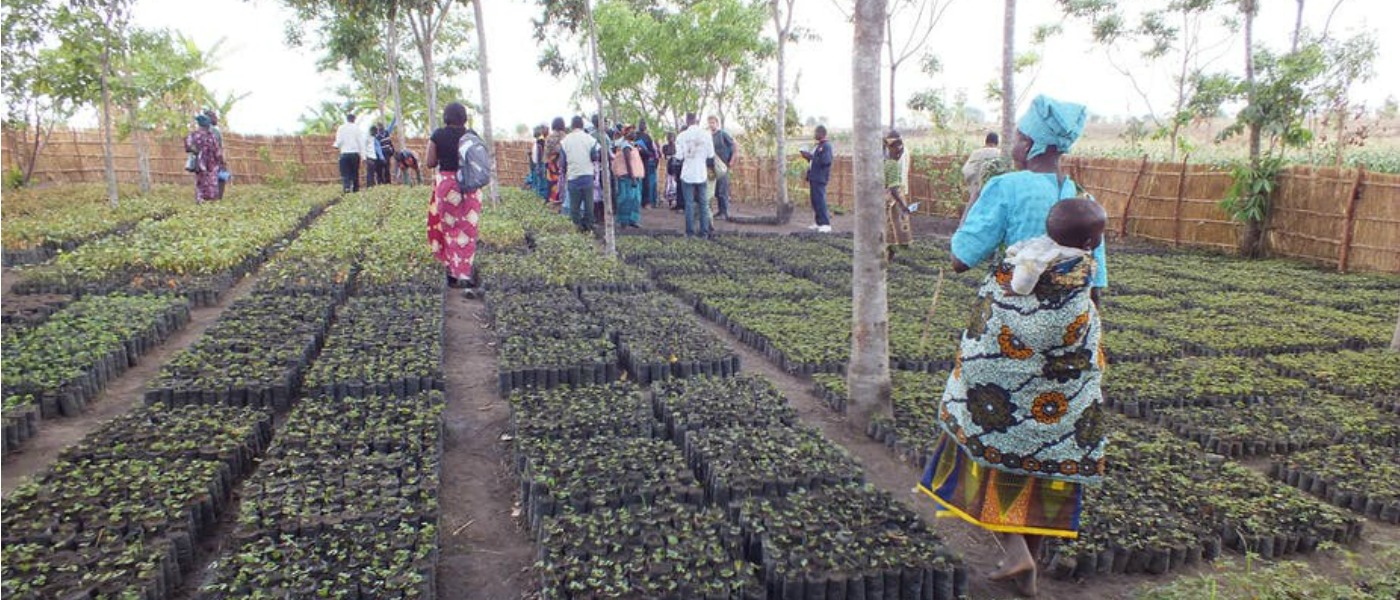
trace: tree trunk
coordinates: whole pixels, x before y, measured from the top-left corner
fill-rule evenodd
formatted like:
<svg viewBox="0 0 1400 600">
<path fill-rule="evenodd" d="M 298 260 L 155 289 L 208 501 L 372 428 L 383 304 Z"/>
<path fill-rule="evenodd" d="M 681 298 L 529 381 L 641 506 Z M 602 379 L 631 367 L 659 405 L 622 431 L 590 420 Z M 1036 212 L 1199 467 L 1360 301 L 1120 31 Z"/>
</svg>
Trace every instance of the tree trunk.
<svg viewBox="0 0 1400 600">
<path fill-rule="evenodd" d="M 1257 0 L 1243 0 L 1241 6 L 1245 16 L 1244 32 L 1246 57 L 1245 74 L 1247 93 L 1247 101 L 1249 105 L 1255 105 L 1255 70 L 1253 50 L 1253 30 L 1254 20 L 1257 10 Z M 1264 220 L 1247 219 L 1241 247 L 1242 253 L 1247 258 L 1258 258 L 1262 253 L 1264 234 Z M 1257 120 L 1252 120 L 1249 129 L 1249 160 L 1251 169 L 1257 171 L 1260 165 L 1262 133 Z"/>
<path fill-rule="evenodd" d="M 1014 47 L 1016 0 L 1005 0 L 1004 11 L 1002 72 L 1001 148 L 1002 158 L 1009 162 L 1011 158 L 1011 151 L 1015 141 L 1015 99 L 1014 76 L 1015 55 Z"/>
<path fill-rule="evenodd" d="M 140 193 L 144 196 L 151 194 L 151 177 L 148 146 L 144 133 L 141 129 L 138 117 L 138 105 L 135 99 L 131 97 L 127 104 L 127 112 L 131 138 L 137 154 Z M 123 81 L 130 88 L 130 73 L 123 73 Z"/>
<path fill-rule="evenodd" d="M 897 60 L 895 55 L 892 22 L 892 15 L 887 14 L 884 19 L 884 43 L 888 52 L 890 78 L 888 84 L 889 130 L 895 130 L 895 114 L 896 74 L 898 66 Z"/>
<path fill-rule="evenodd" d="M 594 130 L 600 146 L 601 161 L 603 166 L 600 176 L 603 180 L 600 184 L 603 198 L 604 217 L 601 225 L 604 229 L 605 256 L 616 257 L 616 238 L 611 205 L 612 201 L 610 179 L 611 172 L 609 145 L 605 131 L 607 122 L 604 99 L 601 91 L 600 80 L 602 75 L 597 50 L 597 30 L 592 14 L 591 0 L 587 6 L 589 33 L 589 39 L 592 67 L 592 90 L 598 106 L 598 125 Z"/>
<path fill-rule="evenodd" d="M 392 0 L 389 12 L 387 62 L 391 92 L 394 104 L 395 118 L 400 121 L 395 130 L 397 141 L 396 147 L 401 150 L 407 149 L 407 121 L 404 114 L 400 86 L 400 76 L 398 68 L 398 16 L 399 0 Z"/>
<path fill-rule="evenodd" d="M 1300 41 L 1305 0 L 1296 0 L 1297 7 L 1295 20 L 1295 24 L 1292 36 L 1291 47 L 1291 52 L 1297 52 Z"/>
<path fill-rule="evenodd" d="M 479 53 L 479 74 L 481 90 L 481 106 L 483 121 L 483 139 L 487 147 L 491 161 L 490 198 L 493 205 L 499 205 L 499 174 L 496 161 L 496 149 L 494 145 L 489 84 L 489 66 L 485 27 L 483 15 L 482 0 L 472 0 L 476 28 L 478 35 Z"/>
<path fill-rule="evenodd" d="M 104 171 L 109 202 L 114 207 L 118 205 L 118 187 L 114 161 L 114 147 L 112 135 L 111 114 L 110 65 L 110 46 L 104 43 L 104 48 L 101 55 L 101 72 L 100 77 L 102 112 L 103 146 Z"/>
<path fill-rule="evenodd" d="M 436 120 L 440 118 L 437 103 L 437 88 L 435 80 L 435 70 L 433 60 L 433 34 L 430 30 L 425 32 L 422 37 L 424 46 L 420 48 L 424 70 L 424 81 L 427 100 L 427 128 L 429 133 L 435 129 Z"/>
<path fill-rule="evenodd" d="M 852 349 L 848 377 L 850 426 L 863 432 L 873 417 L 892 414 L 891 395 L 892 385 L 889 364 L 889 329 L 885 227 L 885 191 L 882 184 L 881 118 L 880 48 L 885 29 L 886 0 L 857 0 L 854 13 L 853 106 L 853 142 L 855 193 L 855 219 L 853 269 Z"/>
<path fill-rule="evenodd" d="M 777 39 L 777 105 L 775 119 L 775 126 L 776 137 L 774 163 L 774 173 L 777 191 L 777 209 L 779 222 L 786 225 L 795 211 L 788 193 L 786 171 L 786 120 L 787 102 L 785 86 L 785 50 L 789 29 L 783 26 L 783 17 L 781 13 L 781 0 L 769 0 Z M 788 4 L 787 20 L 790 24 L 792 4 Z"/>
</svg>

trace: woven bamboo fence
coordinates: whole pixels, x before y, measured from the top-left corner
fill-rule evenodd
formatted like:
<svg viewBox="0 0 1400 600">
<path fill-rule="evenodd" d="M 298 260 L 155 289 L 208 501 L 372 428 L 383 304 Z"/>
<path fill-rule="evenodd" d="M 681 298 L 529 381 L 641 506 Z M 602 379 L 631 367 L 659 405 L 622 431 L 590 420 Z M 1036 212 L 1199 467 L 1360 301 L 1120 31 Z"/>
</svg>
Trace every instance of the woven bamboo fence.
<svg viewBox="0 0 1400 600">
<path fill-rule="evenodd" d="M 224 157 L 234 177 L 234 183 L 264 183 L 268 177 L 285 173 L 286 164 L 301 167 L 300 181 L 307 183 L 339 183 L 338 152 L 333 146 L 334 136 L 250 136 L 224 133 Z M 37 185 L 103 181 L 103 140 L 99 131 L 62 130 L 54 132 L 40 153 L 30 184 Z M 184 171 L 186 156 L 181 138 L 155 137 L 147 142 L 151 179 L 157 183 L 187 183 L 192 181 L 190 174 Z M 523 181 L 528 171 L 528 142 L 499 142 L 498 146 L 498 165 L 500 180 L 511 186 Z M 114 165 L 120 182 L 138 182 L 139 170 L 136 143 L 129 139 L 114 144 Z M 19 169 L 21 153 L 27 148 L 18 132 L 7 129 L 3 131 L 3 167 Z M 422 159 L 426 151 L 427 139 L 411 138 L 405 143 Z"/>
<path fill-rule="evenodd" d="M 1350 270 L 1368 270 L 1400 273 L 1400 176 L 1359 170 L 1295 166 L 1284 169 L 1275 191 L 1265 241 L 1269 255 L 1297 258 Z M 1069 175 L 1106 206 L 1111 234 L 1172 245 L 1235 252 L 1242 229 L 1218 205 L 1232 183 L 1230 174 L 1214 166 L 1177 162 L 1071 157 L 1064 164 Z M 304 183 L 339 183 L 338 156 L 330 136 L 247 136 L 225 133 L 225 154 L 237 182 L 259 183 L 283 172 L 285 164 L 300 165 Z M 97 131 L 56 131 L 41 153 L 32 181 L 36 184 L 102 181 L 102 138 Z M 968 196 L 959 172 L 965 157 L 913 155 L 909 194 L 924 214 L 954 218 L 960 214 Z M 759 208 L 771 203 L 779 184 L 770 158 L 741 155 L 730 168 L 734 200 Z M 149 146 L 152 179 L 157 182 L 186 183 L 191 179 L 183 170 L 185 156 L 181 139 L 152 139 Z M 523 186 L 529 169 L 530 141 L 497 142 L 499 181 L 506 186 Z M 851 212 L 854 198 L 851 156 L 837 156 L 828 187 L 829 202 L 838 212 Z M 138 175 L 135 145 L 130 140 L 115 144 L 115 164 L 120 182 L 136 182 Z M 794 202 L 805 203 L 808 197 L 801 157 L 791 156 L 785 183 Z M 3 167 L 17 169 L 24 144 L 17 131 L 3 131 Z M 427 141 L 412 138 L 407 145 L 422 157 Z"/>
</svg>

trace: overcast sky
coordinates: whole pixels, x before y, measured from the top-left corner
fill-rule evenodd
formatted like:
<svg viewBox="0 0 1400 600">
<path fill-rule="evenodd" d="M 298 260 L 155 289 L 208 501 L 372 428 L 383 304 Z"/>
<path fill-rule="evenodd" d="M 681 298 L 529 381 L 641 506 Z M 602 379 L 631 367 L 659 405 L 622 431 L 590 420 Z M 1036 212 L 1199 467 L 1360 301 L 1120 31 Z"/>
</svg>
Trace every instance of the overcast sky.
<svg viewBox="0 0 1400 600">
<path fill-rule="evenodd" d="M 283 41 L 284 26 L 290 14 L 277 0 L 137 0 L 135 23 L 147 27 L 166 27 L 184 32 L 206 47 L 226 37 L 220 70 L 205 80 L 220 95 L 230 92 L 248 92 L 229 117 L 232 130 L 247 133 L 295 133 L 299 115 L 328 98 L 343 75 L 316 72 L 314 50 L 287 48 Z M 535 70 L 536 48 L 529 19 L 537 12 L 535 0 L 485 0 L 496 129 L 512 130 L 520 123 L 534 124 L 568 112 L 574 80 L 558 81 Z M 955 0 L 930 38 L 929 49 L 940 57 L 945 68 L 935 81 L 918 73 L 917 59 L 910 60 L 899 72 L 899 114 L 907 118 L 904 100 L 917 90 L 939 86 L 950 93 L 965 88 L 971 103 L 993 116 L 999 109 L 984 98 L 985 86 L 1000 73 L 1002 3 L 989 0 Z M 852 0 L 797 0 L 797 20 L 821 38 L 789 47 L 791 84 L 799 86 L 795 105 L 804 119 L 812 115 L 840 128 L 851 123 L 851 28 L 834 2 L 850 5 Z M 1084 27 L 1069 25 L 1043 49 L 1043 65 L 1032 82 L 1028 75 L 1017 82 L 1025 99 L 1041 93 L 1086 103 L 1094 113 L 1113 116 L 1146 113 L 1147 107 L 1126 78 L 1115 71 L 1104 50 L 1088 43 Z M 1390 94 L 1400 95 L 1400 69 L 1384 67 L 1400 56 L 1400 9 L 1394 0 L 1344 0 L 1334 16 L 1330 30 L 1335 37 L 1370 28 L 1378 34 L 1380 53 L 1376 77 L 1359 88 L 1355 96 L 1375 108 Z M 1256 28 L 1256 44 L 1280 49 L 1288 45 L 1296 5 L 1293 0 L 1263 0 Z M 1120 66 L 1131 68 L 1159 114 L 1166 111 L 1171 95 L 1171 79 L 1166 67 L 1146 65 L 1125 49 L 1114 54 Z M 1060 21 L 1053 0 L 1023 0 L 1018 3 L 1017 40 L 1025 47 L 1035 26 Z M 1209 67 L 1239 72 L 1242 61 L 1242 41 L 1237 37 L 1210 54 L 1219 58 Z M 1320 30 L 1335 0 L 1312 0 L 1306 4 L 1305 24 Z M 476 72 L 452 82 L 473 96 L 478 89 Z M 1219 34 L 1207 42 L 1225 42 Z M 469 10 L 463 3 L 453 10 Z"/>
</svg>

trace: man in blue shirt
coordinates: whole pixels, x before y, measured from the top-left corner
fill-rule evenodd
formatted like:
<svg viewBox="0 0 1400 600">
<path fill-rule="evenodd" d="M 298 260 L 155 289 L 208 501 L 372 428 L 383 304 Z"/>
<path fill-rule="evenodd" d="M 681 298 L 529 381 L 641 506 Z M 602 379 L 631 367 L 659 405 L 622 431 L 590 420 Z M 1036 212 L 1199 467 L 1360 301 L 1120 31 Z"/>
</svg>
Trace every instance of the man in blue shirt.
<svg viewBox="0 0 1400 600">
<path fill-rule="evenodd" d="M 820 124 L 815 131 L 815 144 L 811 151 L 801 150 L 802 157 L 810 163 L 806 178 L 809 184 L 811 201 L 815 216 L 815 224 L 808 227 L 822 233 L 830 233 L 831 229 L 826 197 L 826 188 L 829 181 L 834 150 L 827 138 L 827 129 Z"/>
</svg>

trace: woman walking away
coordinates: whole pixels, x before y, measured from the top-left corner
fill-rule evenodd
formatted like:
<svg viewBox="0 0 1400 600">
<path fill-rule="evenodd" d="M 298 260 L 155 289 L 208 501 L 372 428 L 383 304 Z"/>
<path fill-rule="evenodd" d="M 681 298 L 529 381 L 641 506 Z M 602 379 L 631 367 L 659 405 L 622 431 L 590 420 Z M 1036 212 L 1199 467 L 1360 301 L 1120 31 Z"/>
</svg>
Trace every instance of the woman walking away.
<svg viewBox="0 0 1400 600">
<path fill-rule="evenodd" d="M 614 152 L 612 163 L 613 172 L 619 183 L 619 193 L 616 203 L 616 224 L 622 227 L 640 228 L 642 197 L 642 187 L 645 176 L 645 166 L 636 142 L 637 134 L 630 125 L 623 129 L 623 136 Z"/>
<path fill-rule="evenodd" d="M 997 260 L 981 286 L 943 395 L 938 417 L 943 433 L 918 487 L 937 503 L 941 516 L 956 516 L 995 533 L 1007 556 L 990 578 L 1014 581 L 1020 593 L 1033 597 L 1037 589 L 1036 557 L 1044 536 L 1077 538 L 1085 484 L 1098 484 L 1104 475 L 1105 431 L 1100 380 L 1104 364 L 1096 290 L 1107 285 L 1100 223 L 1093 251 L 1068 256 L 1043 269 L 1029 295 L 1019 295 L 1010 289 L 1017 268 L 1013 261 Z M 988 180 L 965 221 L 952 238 L 953 269 L 961 273 L 989 258 L 1000 247 L 1045 235 L 1053 206 L 1077 193 L 1075 184 L 1059 172 L 1060 158 L 1078 138 L 1085 122 L 1085 107 L 1039 96 L 1019 122 L 1013 158 L 1020 170 Z"/>
<path fill-rule="evenodd" d="M 911 208 L 907 203 L 910 160 L 909 154 L 905 150 L 901 135 L 892 129 L 885 137 L 884 182 L 887 192 L 886 204 L 887 208 L 886 236 L 887 248 L 887 259 L 893 260 L 896 247 L 907 246 L 912 242 L 912 231 L 910 221 Z"/>
<path fill-rule="evenodd" d="M 219 199 L 219 171 L 224 162 L 222 149 L 211 129 L 212 121 L 209 116 L 201 113 L 194 116 L 197 126 L 185 139 L 185 151 L 193 155 L 189 170 L 195 174 L 195 198 L 197 203 Z"/>
<path fill-rule="evenodd" d="M 481 207 L 479 191 L 463 193 L 459 190 L 456 177 L 459 166 L 458 144 L 462 136 L 470 132 L 466 109 L 461 103 L 453 102 L 444 109 L 443 126 L 432 133 L 426 156 L 426 165 L 437 172 L 427 220 L 429 243 L 436 258 L 446 266 L 449 286 L 456 288 L 468 288 L 466 294 L 468 298 L 476 297 L 473 265 Z"/>
<path fill-rule="evenodd" d="M 562 150 L 562 142 L 568 133 L 565 127 L 565 120 L 561 117 L 555 117 L 551 124 L 551 130 L 545 139 L 544 153 L 546 164 L 546 172 L 548 187 L 546 201 L 556 207 L 562 206 L 567 191 L 562 189 L 567 183 L 561 184 L 565 169 L 564 154 Z"/>
</svg>

